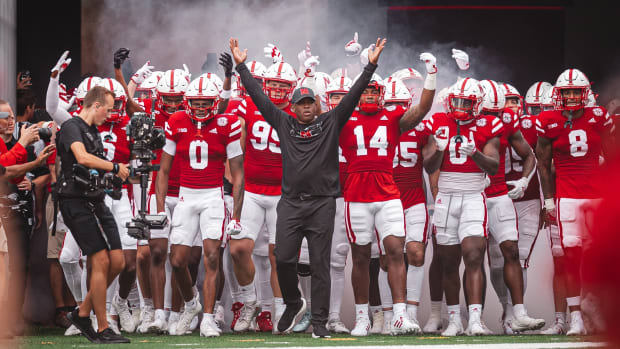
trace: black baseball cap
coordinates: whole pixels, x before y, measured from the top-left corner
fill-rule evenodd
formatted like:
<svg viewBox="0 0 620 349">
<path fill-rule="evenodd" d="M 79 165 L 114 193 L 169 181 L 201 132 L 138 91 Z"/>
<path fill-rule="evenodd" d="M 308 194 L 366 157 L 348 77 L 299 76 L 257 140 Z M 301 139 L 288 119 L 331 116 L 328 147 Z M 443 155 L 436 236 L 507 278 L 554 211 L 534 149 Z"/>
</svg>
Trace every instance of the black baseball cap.
<svg viewBox="0 0 620 349">
<path fill-rule="evenodd" d="M 300 87 L 294 91 L 292 98 L 291 103 L 295 104 L 302 100 L 302 99 L 309 98 L 315 101 L 315 95 L 312 89 L 305 87 Z"/>
</svg>

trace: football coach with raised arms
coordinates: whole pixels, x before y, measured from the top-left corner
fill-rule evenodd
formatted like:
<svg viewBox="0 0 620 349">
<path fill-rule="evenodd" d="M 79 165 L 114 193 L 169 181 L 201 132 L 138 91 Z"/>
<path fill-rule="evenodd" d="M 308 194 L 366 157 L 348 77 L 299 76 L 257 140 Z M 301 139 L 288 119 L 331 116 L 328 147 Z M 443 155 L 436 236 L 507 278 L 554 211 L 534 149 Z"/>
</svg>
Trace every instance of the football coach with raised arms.
<svg viewBox="0 0 620 349">
<path fill-rule="evenodd" d="M 294 91 L 291 101 L 295 118 L 278 109 L 263 92 L 263 87 L 253 78 L 245 63 L 248 49 L 240 50 L 237 38 L 230 38 L 230 48 L 243 84 L 258 109 L 267 122 L 277 131 L 282 155 L 282 195 L 277 207 L 276 240 L 275 254 L 278 279 L 286 308 L 276 327 L 281 334 L 290 332 L 298 315 L 305 311 L 307 305 L 298 288 L 297 262 L 302 240 L 306 236 L 309 249 L 311 269 L 311 290 L 313 337 L 329 337 L 330 333 L 325 326 L 328 318 L 330 291 L 330 254 L 336 205 L 335 198 L 340 194 L 339 177 L 339 134 L 357 105 L 360 97 L 377 67 L 377 62 L 387 40 L 379 38 L 368 56 L 369 62 L 351 89 L 335 109 L 319 115 L 314 92 L 308 88 L 299 88 Z"/>
</svg>

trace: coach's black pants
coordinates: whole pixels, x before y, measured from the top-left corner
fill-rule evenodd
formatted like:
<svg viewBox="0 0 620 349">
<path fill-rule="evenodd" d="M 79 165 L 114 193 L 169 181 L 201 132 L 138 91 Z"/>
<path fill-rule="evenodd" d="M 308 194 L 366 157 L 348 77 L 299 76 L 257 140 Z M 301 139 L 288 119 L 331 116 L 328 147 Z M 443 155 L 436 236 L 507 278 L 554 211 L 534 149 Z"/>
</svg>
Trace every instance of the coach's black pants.
<svg viewBox="0 0 620 349">
<path fill-rule="evenodd" d="M 308 243 L 311 273 L 311 307 L 313 324 L 323 324 L 327 322 L 329 312 L 331 280 L 330 275 L 330 256 L 336 204 L 334 197 L 315 197 L 303 200 L 286 198 L 282 197 L 277 206 L 277 216 L 275 254 L 278 279 L 285 304 L 289 306 L 300 302 L 301 294 L 298 288 L 297 262 L 303 238 L 306 237 Z"/>
</svg>

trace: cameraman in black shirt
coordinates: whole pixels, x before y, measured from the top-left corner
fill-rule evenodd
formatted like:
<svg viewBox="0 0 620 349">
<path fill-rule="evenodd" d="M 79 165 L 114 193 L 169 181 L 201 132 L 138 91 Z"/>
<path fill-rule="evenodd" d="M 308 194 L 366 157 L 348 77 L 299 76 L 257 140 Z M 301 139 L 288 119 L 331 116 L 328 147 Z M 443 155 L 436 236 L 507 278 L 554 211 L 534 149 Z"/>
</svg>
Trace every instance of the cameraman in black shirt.
<svg viewBox="0 0 620 349">
<path fill-rule="evenodd" d="M 108 326 L 106 312 L 106 289 L 124 267 L 124 259 L 118 229 L 113 216 L 104 202 L 105 192 L 101 189 L 84 184 L 83 175 L 78 175 L 74 168 L 77 163 L 88 169 L 87 173 L 96 175 L 106 171 L 114 173 L 124 181 L 129 175 L 128 164 L 119 164 L 105 160 L 102 143 L 97 127 L 105 122 L 114 105 L 114 93 L 103 87 L 92 87 L 85 97 L 82 110 L 79 116 L 66 121 L 57 135 L 57 154 L 61 161 L 61 171 L 58 180 L 58 193 L 60 210 L 67 226 L 70 230 L 84 255 L 88 256 L 87 263 L 90 279 L 90 288 L 80 307 L 69 314 L 68 318 L 82 333 L 89 341 L 97 343 L 129 343 L 128 339 L 115 334 Z M 93 308 L 97 317 L 98 333 L 95 333 L 89 315 Z"/>
<path fill-rule="evenodd" d="M 376 47 L 368 52 L 369 63 L 364 69 L 362 74 L 336 108 L 319 115 L 314 93 L 310 88 L 299 88 L 293 93 L 291 110 L 297 115 L 296 119 L 277 108 L 264 93 L 262 88 L 252 76 L 244 62 L 247 57 L 247 50 L 241 50 L 236 39 L 230 38 L 230 47 L 244 87 L 267 122 L 277 131 L 281 149 L 283 173 L 282 180 L 282 195 L 277 207 L 276 240 L 275 254 L 278 279 L 286 307 L 278 323 L 278 332 L 289 333 L 295 324 L 295 318 L 305 311 L 306 303 L 298 288 L 297 261 L 303 237 L 307 238 L 310 257 L 313 337 L 329 337 L 331 333 L 325 328 L 329 309 L 330 287 L 330 255 L 336 205 L 335 198 L 340 195 L 338 149 L 340 132 L 356 107 L 377 66 L 379 56 L 385 45 L 386 40 L 377 39 Z"/>
</svg>

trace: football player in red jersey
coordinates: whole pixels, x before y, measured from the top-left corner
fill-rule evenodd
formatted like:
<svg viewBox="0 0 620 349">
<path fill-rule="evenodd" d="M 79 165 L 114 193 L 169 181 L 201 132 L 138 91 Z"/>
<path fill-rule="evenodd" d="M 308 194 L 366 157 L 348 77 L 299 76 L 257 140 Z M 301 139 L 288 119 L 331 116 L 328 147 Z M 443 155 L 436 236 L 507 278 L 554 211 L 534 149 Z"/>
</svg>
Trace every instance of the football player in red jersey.
<svg viewBox="0 0 620 349">
<path fill-rule="evenodd" d="M 465 266 L 467 295 L 469 307 L 469 322 L 466 334 L 475 335 L 485 335 L 481 322 L 483 274 L 481 269 L 486 247 L 486 233 L 487 215 L 484 191 L 486 174 L 494 175 L 499 169 L 499 138 L 503 132 L 502 122 L 496 117 L 483 115 L 478 117 L 482 93 L 477 80 L 468 77 L 459 81 L 451 87 L 448 99 L 448 113 L 436 113 L 428 121 L 429 128 L 434 135 L 429 142 L 434 145 L 428 154 L 424 154 L 424 166 L 428 173 L 432 173 L 440 169 L 438 188 L 439 192 L 436 197 L 433 224 L 443 271 L 443 281 L 450 319 L 448 327 L 441 334 L 445 336 L 454 336 L 462 333 L 463 329 L 460 317 L 459 296 L 459 267 L 462 255 Z"/>
<path fill-rule="evenodd" d="M 426 205 L 425 189 L 423 183 L 422 150 L 428 142 L 429 132 L 425 122 L 421 122 L 414 129 L 401 134 L 393 164 L 393 174 L 394 180 L 400 192 L 401 201 L 403 205 L 406 228 L 405 251 L 408 263 L 407 274 L 407 312 L 409 317 L 414 323 L 418 323 L 417 312 L 424 279 L 424 260 L 428 229 L 428 216 Z M 397 79 L 391 77 L 386 80 L 385 107 L 392 105 L 406 109 L 410 107 L 412 97 L 404 83 Z M 384 307 L 384 332 L 388 332 L 391 321 L 391 308 L 387 313 Z"/>
<path fill-rule="evenodd" d="M 353 264 L 352 278 L 356 307 L 356 326 L 350 333 L 355 336 L 367 336 L 370 328 L 368 313 L 369 265 L 371 254 L 371 243 L 375 242 L 379 245 L 388 269 L 390 287 L 392 292 L 394 315 L 390 330 L 391 334 L 396 335 L 420 331 L 419 325 L 409 320 L 406 311 L 406 274 L 403 256 L 405 241 L 405 224 L 403 210 L 399 192 L 392 176 L 392 163 L 400 134 L 411 129 L 419 123 L 431 107 L 435 89 L 436 71 L 435 57 L 428 53 L 423 53 L 420 57 L 427 65 L 428 73 L 420 104 L 408 109 L 397 106 L 383 107 L 385 86 L 378 75 L 374 75 L 359 101 L 359 111 L 355 111 L 342 130 L 340 137 L 340 145 L 347 163 L 347 178 L 344 191 L 347 231 L 352 250 Z"/>
<path fill-rule="evenodd" d="M 254 281 L 254 264 L 251 257 L 254 245 L 262 226 L 266 225 L 269 236 L 269 259 L 271 263 L 271 284 L 274 298 L 276 323 L 284 311 L 284 305 L 277 277 L 274 254 L 276 225 L 276 207 L 280 199 L 282 178 L 282 163 L 280 145 L 277 132 L 267 123 L 248 95 L 237 108 L 237 116 L 241 119 L 244 132 L 245 158 L 244 163 L 245 191 L 240 223 L 242 227 L 240 234 L 232 235 L 230 250 L 235 266 L 235 274 L 241 288 L 244 305 L 234 326 L 234 331 L 243 332 L 248 330 L 253 318 L 260 315 L 257 319 L 260 331 L 267 331 L 271 321 L 271 314 L 265 313 L 258 314 Z M 279 62 L 272 65 L 262 73 L 264 92 L 277 107 L 294 117 L 289 101 L 297 81 L 296 72 L 289 63 Z M 258 259 L 262 259 L 258 253 Z M 250 67 L 256 65 L 251 63 Z"/>
<path fill-rule="evenodd" d="M 196 237 L 200 232 L 202 238 L 204 251 L 205 279 L 203 287 L 205 296 L 205 311 L 200 331 L 202 336 L 218 336 L 220 331 L 213 318 L 213 308 L 215 301 L 216 279 L 218 272 L 221 246 L 230 230 L 237 229 L 236 225 L 225 227 L 226 215 L 222 191 L 222 182 L 225 161 L 229 161 L 234 188 L 234 207 L 233 220 L 239 220 L 243 195 L 243 155 L 240 143 L 241 125 L 234 115 L 215 116 L 219 99 L 219 92 L 215 84 L 202 76 L 191 83 L 185 95 L 186 109 L 173 114 L 169 120 L 166 130 L 167 142 L 162 154 L 161 167 L 157 180 L 158 196 L 157 201 L 158 211 L 163 212 L 165 208 L 164 201 L 159 194 L 167 192 L 169 173 L 175 157 L 179 159 L 180 180 L 179 199 L 172 221 L 170 234 L 171 250 L 170 258 L 174 273 L 185 304 L 185 310 L 181 315 L 175 331 L 177 335 L 186 334 L 192 320 L 202 309 L 198 294 L 194 292 L 188 266 L 190 251 Z"/>
<path fill-rule="evenodd" d="M 519 257 L 519 249 L 518 244 L 519 236 L 516 211 L 511 198 L 517 198 L 522 196 L 527 188 L 530 180 L 535 174 L 535 157 L 530 147 L 523 137 L 518 127 L 518 115 L 513 110 L 520 111 L 521 105 L 518 91 L 507 84 L 498 84 L 491 80 L 484 80 L 479 83 L 483 91 L 483 97 L 481 105 L 481 114 L 493 116 L 501 120 L 505 131 L 500 137 L 499 160 L 499 171 L 494 175 L 490 176 L 490 185 L 485 189 L 488 219 L 488 229 L 490 234 L 488 248 L 491 279 L 492 284 L 504 309 L 504 313 L 502 317 L 504 332 L 511 335 L 515 331 L 536 330 L 544 326 L 544 320 L 529 318 L 523 304 L 524 286 L 524 279 Z M 523 160 L 522 177 L 510 183 L 514 188 L 509 193 L 505 177 L 505 160 L 510 154 L 511 149 Z"/>
<path fill-rule="evenodd" d="M 590 84 L 585 74 L 576 69 L 567 69 L 558 78 L 552 93 L 557 110 L 541 112 L 536 122 L 538 137 L 536 153 L 538 160 L 538 167 L 544 198 L 547 224 L 554 224 L 559 227 L 560 241 L 564 253 L 562 266 L 566 269 L 566 299 L 571 315 L 571 321 L 567 335 L 582 335 L 586 333 L 581 314 L 581 289 L 580 274 L 582 246 L 586 246 L 591 224 L 591 212 L 585 209 L 595 207 L 600 203 L 602 178 L 599 163 L 599 156 L 609 151 L 611 140 L 610 133 L 613 128 L 612 119 L 603 107 L 586 107 Z M 552 160 L 555 167 L 555 179 L 551 170 Z"/>
</svg>

